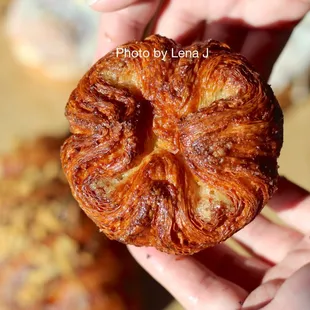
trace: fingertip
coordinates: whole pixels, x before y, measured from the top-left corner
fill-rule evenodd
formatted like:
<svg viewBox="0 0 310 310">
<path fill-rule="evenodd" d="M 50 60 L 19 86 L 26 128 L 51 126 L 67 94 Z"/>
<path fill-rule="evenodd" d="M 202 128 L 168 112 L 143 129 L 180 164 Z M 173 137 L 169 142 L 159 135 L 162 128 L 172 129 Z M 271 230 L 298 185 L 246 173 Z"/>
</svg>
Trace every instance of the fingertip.
<svg viewBox="0 0 310 310">
<path fill-rule="evenodd" d="M 129 4 L 127 0 L 128 7 L 114 12 L 106 12 L 101 15 L 98 40 L 99 40 L 96 57 L 99 58 L 114 49 L 118 46 L 130 41 L 137 40 L 141 40 L 143 35 L 144 29 L 151 19 L 156 10 L 159 0 L 153 1 L 131 1 Z"/>
<path fill-rule="evenodd" d="M 86 0 L 89 6 L 95 10 L 98 11 L 107 13 L 110 12 L 114 12 L 125 8 L 140 1 L 138 0 L 120 0 L 116 1 L 106 0 Z"/>
<path fill-rule="evenodd" d="M 289 278 L 282 284 L 273 300 L 271 301 L 265 309 L 275 309 L 275 307 L 279 307 L 276 309 L 292 309 L 301 310 L 310 308 L 310 296 L 309 292 L 310 282 L 310 262 L 298 270 Z"/>
<path fill-rule="evenodd" d="M 283 283 L 285 281 L 281 279 L 275 279 L 270 281 L 269 281 L 259 286 L 254 290 L 250 293 L 243 305 L 243 309 L 246 310 L 265 309 L 263 307 L 269 304 L 272 300 Z"/>
<path fill-rule="evenodd" d="M 156 280 L 163 286 L 187 309 L 193 309 L 197 310 L 204 309 L 207 301 L 210 306 L 220 310 L 235 309 L 239 309 L 242 302 L 247 297 L 247 292 L 240 287 L 232 283 L 217 276 L 192 256 L 180 256 L 172 255 L 160 252 L 153 248 L 128 246 L 129 251 L 142 267 Z"/>
<path fill-rule="evenodd" d="M 95 54 L 95 62 L 104 56 L 109 52 L 116 48 L 118 44 L 118 42 L 114 42 L 103 29 L 100 32 L 100 36 L 98 41 L 97 48 Z"/>
<path fill-rule="evenodd" d="M 142 267 L 148 271 L 154 271 L 159 273 L 163 272 L 164 266 L 168 264 L 168 262 L 177 259 L 177 256 L 164 253 L 161 252 L 152 247 L 138 247 L 130 245 L 128 245 L 128 249 L 131 254 Z"/>
<path fill-rule="evenodd" d="M 100 19 L 98 41 L 97 50 L 95 56 L 96 60 L 106 55 L 106 54 L 114 49 L 118 46 L 127 42 L 131 40 L 139 35 L 136 27 L 133 29 L 128 26 L 128 21 L 119 14 L 117 13 L 103 13 Z"/>
<path fill-rule="evenodd" d="M 297 292 L 301 291 L 299 290 L 301 289 L 310 287 L 310 262 L 309 262 L 299 269 L 288 279 L 286 284 L 284 284 L 284 288 L 287 284 L 289 286 L 290 290 Z M 309 302 L 310 300 L 310 294 L 309 296 Z"/>
<path fill-rule="evenodd" d="M 135 257 L 139 258 L 139 259 L 144 257 L 145 258 L 149 258 L 155 251 L 155 253 L 159 252 L 154 248 L 150 247 L 140 247 L 131 245 L 127 245 L 127 247 L 130 253 Z"/>
<path fill-rule="evenodd" d="M 132 256 L 139 262 L 146 259 L 149 259 L 151 256 L 150 252 L 152 248 L 146 247 L 138 247 L 131 245 L 127 245 L 127 247 Z"/>
</svg>

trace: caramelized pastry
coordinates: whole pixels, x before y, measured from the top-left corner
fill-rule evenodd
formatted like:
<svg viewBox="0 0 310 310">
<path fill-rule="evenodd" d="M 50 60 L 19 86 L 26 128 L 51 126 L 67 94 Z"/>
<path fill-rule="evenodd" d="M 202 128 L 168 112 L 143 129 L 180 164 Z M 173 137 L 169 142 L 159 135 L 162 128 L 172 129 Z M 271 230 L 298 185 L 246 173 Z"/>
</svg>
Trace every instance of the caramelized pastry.
<svg viewBox="0 0 310 310">
<path fill-rule="evenodd" d="M 71 95 L 66 107 L 66 114 L 72 134 L 62 146 L 61 155 L 63 168 L 75 198 L 86 213 L 109 238 L 128 244 L 156 247 L 160 251 L 175 254 L 191 254 L 222 242 L 253 220 L 276 190 L 278 174 L 277 160 L 282 146 L 283 134 L 283 117 L 281 109 L 271 89 L 243 56 L 235 53 L 225 44 L 212 40 L 205 43 L 196 43 L 185 48 L 164 37 L 153 35 L 140 42 L 130 42 L 114 50 L 101 59 L 87 72 Z"/>
</svg>

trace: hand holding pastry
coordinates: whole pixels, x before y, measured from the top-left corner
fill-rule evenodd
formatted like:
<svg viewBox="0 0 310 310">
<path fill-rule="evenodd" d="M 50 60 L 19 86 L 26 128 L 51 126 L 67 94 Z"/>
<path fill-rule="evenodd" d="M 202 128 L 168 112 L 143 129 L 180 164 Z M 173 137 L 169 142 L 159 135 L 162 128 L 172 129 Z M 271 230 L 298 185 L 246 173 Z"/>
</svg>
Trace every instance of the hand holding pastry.
<svg viewBox="0 0 310 310">
<path fill-rule="evenodd" d="M 310 307 L 307 287 L 309 287 L 309 254 L 308 237 L 309 199 L 307 192 L 284 180 L 279 186 L 281 190 L 274 198 L 271 204 L 283 219 L 294 226 L 285 228 L 272 223 L 259 214 L 252 223 L 234 236 L 238 239 L 262 259 L 253 258 L 249 259 L 241 257 L 231 251 L 224 245 L 219 245 L 201 252 L 191 257 L 185 257 L 181 259 L 159 252 L 153 248 L 129 246 L 131 252 L 144 268 L 164 286 L 188 309 L 272 309 L 306 309 Z M 310 5 L 305 1 L 289 2 L 286 6 L 282 1 L 258 1 L 254 2 L 236 1 L 211 2 L 212 1 L 170 1 L 160 10 L 154 23 L 154 32 L 167 36 L 180 42 L 185 40 L 189 44 L 196 39 L 191 30 L 197 30 L 202 24 L 201 32 L 194 31 L 201 39 L 212 38 L 227 42 L 232 46 L 236 52 L 240 52 L 250 60 L 264 77 L 268 77 L 274 62 L 282 49 L 293 28 L 293 24 L 299 21 L 309 9 Z M 103 12 L 100 41 L 98 55 L 100 57 L 117 46 L 133 39 L 140 39 L 145 28 L 157 8 L 159 1 L 136 1 L 126 0 L 115 2 L 99 0 L 92 6 Z M 278 27 L 280 22 L 288 27 Z M 206 25 L 205 20 L 213 21 Z M 292 290 L 299 293 L 291 295 Z"/>
</svg>

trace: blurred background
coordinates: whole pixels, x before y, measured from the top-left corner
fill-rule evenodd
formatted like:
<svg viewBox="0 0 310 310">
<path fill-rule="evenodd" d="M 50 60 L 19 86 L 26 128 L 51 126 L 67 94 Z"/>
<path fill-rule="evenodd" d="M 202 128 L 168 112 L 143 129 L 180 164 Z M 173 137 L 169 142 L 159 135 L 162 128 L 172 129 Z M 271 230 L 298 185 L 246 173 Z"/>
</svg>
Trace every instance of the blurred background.
<svg viewBox="0 0 310 310">
<path fill-rule="evenodd" d="M 96 46 L 99 15 L 88 8 L 83 0 L 0 0 L 0 178 L 0 310 L 52 310 L 159 309 L 182 309 L 164 290 L 145 274 L 129 256 L 124 246 L 110 242 L 97 232 L 94 226 L 80 211 L 72 197 L 62 174 L 59 161 L 59 147 L 68 133 L 68 125 L 64 115 L 64 108 L 70 93 L 81 77 L 92 64 Z M 270 82 L 277 95 L 285 115 L 284 145 L 279 162 L 281 174 L 310 191 L 310 17 L 309 13 L 296 29 L 275 66 Z"/>
</svg>

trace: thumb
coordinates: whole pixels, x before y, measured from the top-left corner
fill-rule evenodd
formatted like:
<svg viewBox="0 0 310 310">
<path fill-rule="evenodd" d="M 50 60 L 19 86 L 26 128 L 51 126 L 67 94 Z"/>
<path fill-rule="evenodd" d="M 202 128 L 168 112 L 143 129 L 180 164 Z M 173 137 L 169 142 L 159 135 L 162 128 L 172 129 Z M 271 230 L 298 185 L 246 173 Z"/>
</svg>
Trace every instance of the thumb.
<svg viewBox="0 0 310 310">
<path fill-rule="evenodd" d="M 310 262 L 295 272 L 291 277 L 287 279 L 279 289 L 273 300 L 263 309 L 266 310 L 272 310 L 276 309 L 287 310 L 292 310 L 290 309 L 299 310 L 310 309 L 310 296 L 309 292 L 310 282 Z"/>
<path fill-rule="evenodd" d="M 186 309 L 195 310 L 209 309 L 226 310 L 232 310 L 241 309 L 241 305 L 248 294 L 245 290 L 231 282 L 224 279 L 216 275 L 192 257 L 190 256 L 183 256 L 183 257 L 165 254 L 151 248 L 128 246 L 129 251 L 137 261 L 148 273 L 171 293 Z"/>
</svg>

